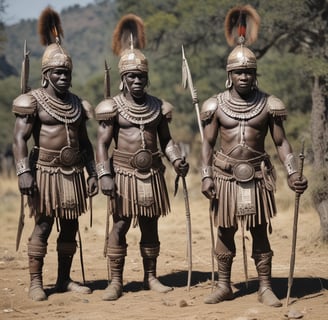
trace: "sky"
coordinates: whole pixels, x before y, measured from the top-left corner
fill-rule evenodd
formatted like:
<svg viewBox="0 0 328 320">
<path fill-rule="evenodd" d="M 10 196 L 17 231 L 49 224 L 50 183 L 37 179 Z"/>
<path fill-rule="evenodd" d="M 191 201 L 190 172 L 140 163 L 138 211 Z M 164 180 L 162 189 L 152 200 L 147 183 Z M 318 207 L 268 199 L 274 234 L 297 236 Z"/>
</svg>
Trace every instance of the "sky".
<svg viewBox="0 0 328 320">
<path fill-rule="evenodd" d="M 92 0 L 5 0 L 5 13 L 3 16 L 3 21 L 6 25 L 10 25 L 14 24 L 18 22 L 22 19 L 37 19 L 44 8 L 49 5 L 55 10 L 59 13 L 64 9 L 73 5 L 78 4 L 82 7 L 95 2 Z"/>
</svg>

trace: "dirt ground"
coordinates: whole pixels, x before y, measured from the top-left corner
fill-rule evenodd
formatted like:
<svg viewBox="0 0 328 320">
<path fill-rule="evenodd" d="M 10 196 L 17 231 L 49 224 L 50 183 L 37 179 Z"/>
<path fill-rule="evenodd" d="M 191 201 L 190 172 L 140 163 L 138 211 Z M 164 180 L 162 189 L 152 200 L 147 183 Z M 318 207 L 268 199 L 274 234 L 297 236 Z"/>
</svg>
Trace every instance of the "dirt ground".
<svg viewBox="0 0 328 320">
<path fill-rule="evenodd" d="M 27 241 L 33 226 L 33 220 L 27 217 L 19 250 L 15 252 L 15 243 L 20 200 L 16 179 L 0 178 L 0 319 L 42 319 L 53 320 L 63 319 L 78 320 L 91 319 L 95 320 L 112 319 L 155 319 L 258 320 L 263 319 L 268 320 L 287 319 L 286 313 L 296 312 L 304 319 L 312 320 L 327 319 L 328 309 L 328 263 L 327 246 L 320 243 L 319 238 L 320 230 L 318 216 L 310 206 L 301 205 L 298 226 L 297 246 L 294 278 L 288 307 L 286 300 L 291 250 L 294 194 L 287 188 L 281 187 L 277 195 L 278 215 L 273 221 L 273 232 L 270 239 L 274 253 L 272 273 L 273 277 L 273 288 L 284 306 L 280 308 L 272 308 L 264 306 L 257 301 L 257 277 L 254 263 L 251 257 L 251 239 L 248 233 L 246 243 L 249 281 L 246 289 L 243 267 L 241 232 L 236 235 L 237 252 L 232 269 L 232 280 L 235 296 L 234 300 L 214 305 L 203 304 L 204 297 L 211 292 L 211 244 L 208 202 L 200 193 L 198 180 L 188 177 L 190 209 L 192 230 L 192 266 L 191 288 L 187 291 L 188 261 L 187 257 L 186 212 L 182 188 L 175 197 L 171 196 L 171 213 L 166 217 L 160 219 L 159 229 L 161 245 L 157 274 L 162 282 L 173 287 L 173 291 L 163 294 L 142 290 L 143 269 L 139 251 L 139 229 L 131 229 L 128 234 L 128 255 L 126 259 L 124 274 L 124 294 L 119 300 L 112 302 L 101 301 L 101 297 L 107 284 L 107 273 L 106 260 L 103 255 L 106 209 L 106 198 L 100 194 L 94 199 L 93 226 L 89 227 L 89 214 L 84 215 L 80 220 L 86 283 L 94 291 L 89 295 L 82 295 L 71 293 L 54 293 L 52 289 L 55 283 L 57 271 L 56 240 L 57 232 L 54 227 L 50 238 L 44 269 L 44 284 L 49 296 L 46 302 L 33 302 L 27 296 L 29 281 L 27 258 Z M 82 281 L 81 267 L 79 254 L 75 255 L 71 275 L 74 281 Z"/>
</svg>

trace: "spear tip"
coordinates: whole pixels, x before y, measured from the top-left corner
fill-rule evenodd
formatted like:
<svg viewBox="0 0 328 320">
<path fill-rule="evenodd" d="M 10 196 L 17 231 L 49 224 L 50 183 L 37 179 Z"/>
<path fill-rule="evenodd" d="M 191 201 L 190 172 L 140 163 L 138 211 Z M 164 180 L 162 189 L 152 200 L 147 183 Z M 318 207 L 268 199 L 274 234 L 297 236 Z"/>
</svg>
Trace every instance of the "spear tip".
<svg viewBox="0 0 328 320">
<path fill-rule="evenodd" d="M 185 60 L 185 56 L 184 47 L 182 44 L 182 56 L 183 60 Z"/>
</svg>

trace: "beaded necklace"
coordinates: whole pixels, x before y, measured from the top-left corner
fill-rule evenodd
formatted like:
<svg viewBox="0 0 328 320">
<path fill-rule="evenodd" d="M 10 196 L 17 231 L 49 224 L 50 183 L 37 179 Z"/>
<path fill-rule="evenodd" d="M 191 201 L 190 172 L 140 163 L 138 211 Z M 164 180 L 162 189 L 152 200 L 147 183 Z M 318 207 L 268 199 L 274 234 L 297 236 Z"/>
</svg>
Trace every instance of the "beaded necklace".
<svg viewBox="0 0 328 320">
<path fill-rule="evenodd" d="M 131 123 L 140 125 L 142 124 L 146 124 L 150 123 L 158 117 L 161 111 L 160 104 L 161 106 L 161 101 L 153 96 L 146 95 L 145 103 L 141 105 L 133 103 L 125 98 L 123 94 L 113 97 L 118 106 L 119 111 L 120 115 Z"/>
<path fill-rule="evenodd" d="M 82 111 L 81 104 L 79 98 L 69 92 L 65 100 L 59 100 L 54 98 L 48 94 L 44 88 L 40 88 L 32 91 L 31 93 L 46 112 L 55 119 L 65 124 L 65 128 L 67 141 L 67 146 L 62 149 L 63 158 L 67 157 L 67 154 L 71 157 L 71 143 L 69 135 L 69 124 L 77 121 L 81 115 Z"/>
<path fill-rule="evenodd" d="M 248 120 L 258 115 L 262 111 L 266 104 L 267 100 L 266 95 L 260 91 L 256 91 L 253 98 L 249 100 L 237 99 L 231 95 L 230 91 L 227 90 L 217 96 L 218 105 L 223 111 L 228 116 L 238 120 Z"/>
<path fill-rule="evenodd" d="M 61 101 L 52 97 L 48 94 L 44 88 L 40 88 L 32 91 L 31 93 L 37 100 L 44 110 L 51 116 L 57 120 L 66 124 L 70 123 L 74 123 L 81 115 L 82 110 L 79 98 L 69 92 L 66 99 Z"/>
<path fill-rule="evenodd" d="M 144 134 L 145 124 L 151 123 L 153 121 L 158 117 L 161 111 L 160 104 L 161 106 L 161 101 L 153 96 L 146 95 L 145 103 L 140 105 L 133 103 L 125 98 L 123 94 L 120 95 L 113 98 L 117 102 L 119 112 L 121 116 L 130 122 L 134 124 L 139 125 L 141 140 L 141 145 L 142 149 L 146 149 L 146 146 Z"/>
</svg>

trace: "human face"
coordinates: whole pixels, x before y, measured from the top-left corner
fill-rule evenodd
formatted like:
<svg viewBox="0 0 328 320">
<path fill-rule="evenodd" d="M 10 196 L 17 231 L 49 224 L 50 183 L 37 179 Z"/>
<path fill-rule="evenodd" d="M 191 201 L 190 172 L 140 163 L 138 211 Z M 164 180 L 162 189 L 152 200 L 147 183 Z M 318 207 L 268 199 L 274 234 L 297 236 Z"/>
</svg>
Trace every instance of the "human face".
<svg viewBox="0 0 328 320">
<path fill-rule="evenodd" d="M 51 85 L 57 92 L 62 93 L 66 92 L 68 91 L 70 86 L 71 86 L 71 70 L 66 68 L 55 68 L 49 71 L 49 80 Z"/>
<path fill-rule="evenodd" d="M 145 87 L 146 86 L 148 81 L 148 77 L 147 73 L 143 72 L 140 72 L 136 71 L 138 72 L 131 72 L 127 73 L 124 77 L 128 92 L 130 93 L 132 97 L 136 98 L 140 98 L 144 95 L 144 91 Z"/>
<path fill-rule="evenodd" d="M 231 78 L 234 90 L 241 96 L 249 94 L 251 92 L 253 84 L 256 78 L 256 73 L 255 69 L 239 69 L 231 71 Z"/>
</svg>

